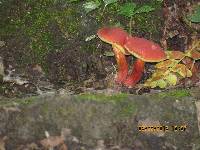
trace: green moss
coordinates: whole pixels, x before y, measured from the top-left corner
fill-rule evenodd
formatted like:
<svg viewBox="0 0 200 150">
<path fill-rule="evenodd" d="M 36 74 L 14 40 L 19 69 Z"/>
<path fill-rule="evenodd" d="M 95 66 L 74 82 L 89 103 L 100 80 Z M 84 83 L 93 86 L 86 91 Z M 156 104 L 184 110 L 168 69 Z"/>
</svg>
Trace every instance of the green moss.
<svg viewBox="0 0 200 150">
<path fill-rule="evenodd" d="M 29 44 L 30 50 L 28 53 L 24 52 L 25 55 L 22 55 L 18 62 L 21 64 L 36 63 L 41 64 L 45 71 L 46 65 L 46 58 L 47 54 L 53 51 L 63 50 L 63 41 L 66 41 L 66 38 L 70 38 L 76 36 L 79 31 L 79 27 L 80 25 L 78 20 L 80 16 L 77 13 L 77 8 L 71 4 L 66 4 L 70 6 L 60 7 L 61 3 L 60 1 L 48 0 L 40 0 L 36 1 L 24 0 L 19 3 L 20 4 L 16 4 L 12 1 L 8 2 L 3 2 L 2 6 L 5 7 L 3 13 L 8 17 L 4 17 L 0 24 L 1 29 L 0 32 L 1 36 L 15 35 L 18 36 L 24 35 L 29 40 Z M 10 16 L 9 10 L 11 10 L 17 15 Z"/>
<path fill-rule="evenodd" d="M 79 18 L 80 19 L 77 13 L 75 8 L 68 8 L 66 9 L 65 9 L 61 11 L 56 11 L 54 14 L 54 18 L 58 25 L 61 31 L 65 37 L 67 37 L 72 36 L 78 32 L 80 28 L 78 27 L 80 27 L 79 20 L 80 22 Z"/>
<path fill-rule="evenodd" d="M 160 97 L 158 98 L 172 97 L 172 99 L 177 99 L 189 96 L 191 96 L 189 91 L 185 89 L 177 89 L 177 90 L 166 92 L 162 92 L 157 94 L 156 96 Z"/>
<path fill-rule="evenodd" d="M 103 6 L 96 10 L 95 15 L 96 19 L 98 22 L 98 24 L 102 24 L 102 26 L 106 23 L 108 22 L 106 21 L 110 22 L 107 24 L 111 25 L 117 24 L 115 23 L 119 21 L 117 15 L 118 17 L 117 13 L 120 7 L 121 6 L 117 3 L 112 3 L 114 4 L 111 4 L 104 8 Z"/>
<path fill-rule="evenodd" d="M 110 95 L 100 94 L 95 94 L 85 93 L 83 94 L 77 95 L 77 98 L 83 100 L 90 100 L 104 102 L 112 102 L 114 103 L 122 101 L 128 98 L 128 94 L 122 93 Z"/>
<path fill-rule="evenodd" d="M 140 32 L 152 34 L 157 34 L 159 33 L 158 26 L 162 25 L 160 24 L 161 22 L 160 18 L 157 15 L 156 17 L 152 14 L 154 13 L 150 13 L 148 14 L 138 14 L 134 16 L 134 18 L 135 24 L 133 28 L 136 28 L 137 30 L 133 30 L 133 32 L 138 32 L 139 29 Z"/>
<path fill-rule="evenodd" d="M 118 111 L 117 112 L 116 117 L 125 117 L 132 116 L 137 110 L 137 106 L 134 101 L 132 101 L 128 100 L 128 94 L 122 93 L 110 95 L 100 94 L 90 94 L 87 93 L 83 94 L 77 95 L 77 99 L 82 100 L 90 100 L 100 102 L 105 102 L 109 103 L 110 102 L 112 103 L 116 106 Z"/>
<path fill-rule="evenodd" d="M 10 106 L 17 105 L 24 106 L 29 105 L 35 102 L 36 101 L 36 97 L 29 97 L 31 98 L 27 98 L 15 99 L 16 100 L 10 99 L 0 100 L 0 106 Z"/>
<path fill-rule="evenodd" d="M 26 25 L 28 24 L 24 24 L 24 30 L 26 34 L 30 37 L 31 43 L 30 41 L 30 46 L 32 50 L 34 58 L 37 62 L 37 63 L 44 64 L 45 57 L 46 57 L 48 53 L 55 50 L 55 49 L 59 50 L 58 49 L 62 50 L 62 46 L 58 47 L 54 46 L 56 45 L 55 41 L 58 39 L 54 39 L 55 33 L 53 33 L 50 29 L 51 26 L 57 27 L 58 26 L 63 35 L 63 37 L 67 38 L 78 32 L 78 25 L 75 18 L 74 19 L 76 13 L 74 9 L 69 8 L 61 9 L 63 10 L 54 9 L 50 7 L 45 7 L 40 5 L 42 4 L 36 2 L 35 6 L 31 12 L 27 12 L 27 14 L 23 17 L 24 23 L 28 22 L 32 24 L 29 26 Z M 64 40 L 66 39 L 60 37 L 58 37 Z"/>
<path fill-rule="evenodd" d="M 49 108 L 49 104 L 48 103 L 44 103 L 40 106 L 42 107 L 42 111 L 44 116 L 48 115 L 50 111 Z"/>
<path fill-rule="evenodd" d="M 118 108 L 119 112 L 118 113 L 119 117 L 126 117 L 133 116 L 133 115 L 137 110 L 137 105 L 134 105 L 136 104 L 128 101 L 124 102 L 119 104 L 121 105 L 118 105 L 119 109 Z"/>
<path fill-rule="evenodd" d="M 89 42 L 85 43 L 85 44 L 81 46 L 80 50 L 86 52 L 90 53 L 88 54 L 97 53 L 97 49 L 98 51 L 96 44 L 92 42 Z"/>
</svg>

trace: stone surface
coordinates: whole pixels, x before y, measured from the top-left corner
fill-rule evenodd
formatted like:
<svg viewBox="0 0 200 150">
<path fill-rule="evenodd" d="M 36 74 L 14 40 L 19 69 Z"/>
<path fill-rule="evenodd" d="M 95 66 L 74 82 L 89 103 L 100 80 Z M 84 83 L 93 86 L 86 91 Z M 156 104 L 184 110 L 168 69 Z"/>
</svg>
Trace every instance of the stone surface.
<svg viewBox="0 0 200 150">
<path fill-rule="evenodd" d="M 198 125 L 195 102 L 197 99 L 190 94 L 190 90 L 174 90 L 155 94 L 135 95 L 117 94 L 113 95 L 93 94 L 89 94 L 75 95 L 71 96 L 66 94 L 54 95 L 51 94 L 14 100 L 8 99 L 0 99 L 0 137 L 6 136 L 8 140 L 7 139 L 8 148 L 13 148 L 20 143 L 27 143 L 41 140 L 45 138 L 45 131 L 52 135 L 60 135 L 61 129 L 71 129 L 71 138 L 66 138 L 69 144 L 75 138 L 78 143 L 82 143 L 91 148 L 98 147 L 98 142 L 99 140 L 104 143 L 106 147 L 110 146 L 117 146 L 150 150 L 161 149 L 180 149 L 184 150 L 193 149 L 197 149 L 200 147 L 198 140 L 200 140 L 198 129 Z M 142 125 L 140 124 L 151 126 L 161 125 L 169 127 L 169 131 L 160 133 L 150 132 L 142 132 L 138 130 L 138 125 Z M 186 127 L 184 131 L 172 131 L 171 126 L 179 126 Z"/>
</svg>

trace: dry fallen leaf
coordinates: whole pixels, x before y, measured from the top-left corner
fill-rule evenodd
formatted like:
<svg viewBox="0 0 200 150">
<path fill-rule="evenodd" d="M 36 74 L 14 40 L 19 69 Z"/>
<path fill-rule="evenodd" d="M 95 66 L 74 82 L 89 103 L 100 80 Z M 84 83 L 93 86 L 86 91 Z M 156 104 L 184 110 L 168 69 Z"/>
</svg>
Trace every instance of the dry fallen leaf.
<svg viewBox="0 0 200 150">
<path fill-rule="evenodd" d="M 189 54 L 189 56 L 195 60 L 199 60 L 200 58 L 200 52 L 196 51 L 191 51 Z"/>
<path fill-rule="evenodd" d="M 0 136 L 0 150 L 6 150 L 5 147 L 5 142 L 8 138 L 5 136 L 1 138 Z"/>
<path fill-rule="evenodd" d="M 171 71 L 172 69 L 172 71 L 177 73 L 183 77 L 183 78 L 187 77 L 191 77 L 192 76 L 192 72 L 183 64 L 177 64 L 173 67 L 172 67 Z"/>
<path fill-rule="evenodd" d="M 59 145 L 64 143 L 64 137 L 60 136 L 51 136 L 47 138 L 40 141 L 40 142 L 42 145 L 43 146 L 46 148 L 53 148 L 57 146 L 59 146 Z"/>
</svg>

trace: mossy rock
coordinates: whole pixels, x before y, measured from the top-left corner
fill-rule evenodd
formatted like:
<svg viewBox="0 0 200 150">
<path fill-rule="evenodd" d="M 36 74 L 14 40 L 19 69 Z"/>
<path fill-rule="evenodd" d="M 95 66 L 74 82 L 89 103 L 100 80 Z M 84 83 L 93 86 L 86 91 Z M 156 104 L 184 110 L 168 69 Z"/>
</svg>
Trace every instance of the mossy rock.
<svg viewBox="0 0 200 150">
<path fill-rule="evenodd" d="M 59 135 L 61 130 L 64 128 L 68 128 L 72 130 L 72 135 L 89 147 L 95 148 L 98 140 L 108 141 L 116 145 L 120 144 L 125 147 L 131 147 L 136 141 L 142 143 L 142 147 L 145 149 L 162 149 L 164 146 L 170 149 L 174 147 L 186 150 L 191 148 L 191 143 L 198 145 L 197 139 L 200 139 L 198 132 L 197 120 L 195 103 L 196 99 L 195 96 L 191 96 L 191 90 L 172 90 L 165 93 L 139 95 L 123 94 L 97 94 L 67 95 L 53 94 L 21 99 L 1 100 L 0 109 L 1 112 L 0 133 L 9 137 L 9 148 L 15 148 L 16 145 L 20 143 L 27 143 L 31 141 L 37 141 L 44 138 L 44 132 L 47 131 L 52 135 Z M 186 131 L 168 131 L 161 135 L 153 134 L 138 131 L 138 123 L 145 120 L 150 120 L 151 123 L 157 121 L 162 125 L 168 126 L 170 127 L 174 125 L 187 125 Z M 179 94 L 181 93 L 188 93 L 186 94 Z M 155 141 L 157 144 L 153 144 Z M 173 94 L 178 93 L 178 95 Z"/>
</svg>

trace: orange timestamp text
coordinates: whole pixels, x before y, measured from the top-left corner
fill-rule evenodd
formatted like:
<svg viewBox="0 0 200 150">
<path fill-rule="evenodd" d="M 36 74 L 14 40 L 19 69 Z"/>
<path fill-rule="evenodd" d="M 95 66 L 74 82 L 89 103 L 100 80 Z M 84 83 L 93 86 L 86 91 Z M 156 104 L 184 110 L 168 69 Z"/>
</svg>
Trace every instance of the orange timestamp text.
<svg viewBox="0 0 200 150">
<path fill-rule="evenodd" d="M 163 132 L 170 131 L 176 132 L 179 131 L 186 131 L 187 125 L 139 125 L 138 128 L 139 131 L 142 132 L 154 132 L 165 131 Z"/>
</svg>

